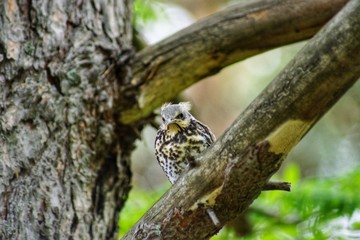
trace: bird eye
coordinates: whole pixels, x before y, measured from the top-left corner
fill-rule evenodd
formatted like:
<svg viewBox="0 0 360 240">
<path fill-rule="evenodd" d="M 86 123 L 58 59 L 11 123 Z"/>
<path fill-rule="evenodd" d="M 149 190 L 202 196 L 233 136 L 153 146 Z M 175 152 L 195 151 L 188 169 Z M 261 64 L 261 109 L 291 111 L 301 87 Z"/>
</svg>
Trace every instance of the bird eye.
<svg viewBox="0 0 360 240">
<path fill-rule="evenodd" d="M 181 114 L 178 114 L 176 118 L 179 119 L 183 119 L 184 118 L 184 114 L 183 113 L 179 113 Z"/>
<path fill-rule="evenodd" d="M 162 116 L 162 121 L 165 122 L 165 118 L 163 117 Z"/>
</svg>

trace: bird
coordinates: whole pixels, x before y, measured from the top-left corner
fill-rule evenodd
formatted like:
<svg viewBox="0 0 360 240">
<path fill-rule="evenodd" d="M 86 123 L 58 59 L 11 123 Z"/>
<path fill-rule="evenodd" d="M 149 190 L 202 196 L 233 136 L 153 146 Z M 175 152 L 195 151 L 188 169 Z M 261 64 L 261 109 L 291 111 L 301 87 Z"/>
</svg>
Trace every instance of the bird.
<svg viewBox="0 0 360 240">
<path fill-rule="evenodd" d="M 187 169 L 196 165 L 195 161 L 195 157 L 206 149 L 215 141 L 215 137 L 210 128 L 198 120 L 190 113 L 191 105 L 189 102 L 181 102 L 177 104 L 165 103 L 161 108 L 161 112 L 162 122 L 157 132 L 155 139 L 155 154 L 158 162 L 172 184 L 174 184 L 181 174 Z"/>
</svg>

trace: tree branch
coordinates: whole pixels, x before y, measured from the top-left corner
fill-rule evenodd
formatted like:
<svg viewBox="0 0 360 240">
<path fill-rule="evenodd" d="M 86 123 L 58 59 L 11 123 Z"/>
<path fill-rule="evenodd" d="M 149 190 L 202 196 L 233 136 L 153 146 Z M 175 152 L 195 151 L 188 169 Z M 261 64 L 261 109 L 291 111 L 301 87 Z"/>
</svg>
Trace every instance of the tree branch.
<svg viewBox="0 0 360 240">
<path fill-rule="evenodd" d="M 243 4 L 239 4 L 210 16 L 202 20 L 155 45 L 144 49 L 136 55 L 133 68 L 133 78 L 130 82 L 131 86 L 141 91 L 132 91 L 134 100 L 127 109 L 123 110 L 120 117 L 121 123 L 130 123 L 147 116 L 157 107 L 176 96 L 183 90 L 198 81 L 219 71 L 226 66 L 276 47 L 306 39 L 313 36 L 348 0 L 316 0 L 258 0 Z"/>
<path fill-rule="evenodd" d="M 270 178 L 279 168 L 286 155 L 327 110 L 356 82 L 360 74 L 360 1 L 352 0 L 312 39 L 305 46 L 277 77 L 251 104 L 238 118 L 228 130 L 207 150 L 197 158 L 199 165 L 185 173 L 156 204 L 150 209 L 128 233 L 123 239 L 142 239 L 148 236 L 160 236 L 164 239 L 206 239 L 217 233 L 224 224 L 246 210 L 252 202 L 260 193 Z M 220 222 L 220 226 L 215 226 L 205 210 L 209 208 L 213 210 Z"/>
<path fill-rule="evenodd" d="M 287 182 L 276 182 L 270 181 L 263 187 L 262 191 L 279 190 L 286 191 L 290 192 L 291 190 L 291 183 Z"/>
</svg>

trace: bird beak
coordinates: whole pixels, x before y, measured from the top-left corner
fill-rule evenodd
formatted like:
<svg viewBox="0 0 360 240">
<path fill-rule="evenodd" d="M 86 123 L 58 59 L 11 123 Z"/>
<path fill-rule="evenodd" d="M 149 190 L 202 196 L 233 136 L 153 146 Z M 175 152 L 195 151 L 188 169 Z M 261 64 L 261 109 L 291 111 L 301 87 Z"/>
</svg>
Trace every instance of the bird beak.
<svg viewBox="0 0 360 240">
<path fill-rule="evenodd" d="M 165 121 L 165 125 L 167 126 L 171 124 L 176 124 L 176 119 L 171 119 L 173 120 L 169 120 Z"/>
<path fill-rule="evenodd" d="M 181 127 L 177 124 L 177 120 L 176 119 L 172 119 L 174 120 L 167 121 L 165 124 L 167 128 L 168 129 L 172 127 L 176 127 L 179 128 Z"/>
</svg>

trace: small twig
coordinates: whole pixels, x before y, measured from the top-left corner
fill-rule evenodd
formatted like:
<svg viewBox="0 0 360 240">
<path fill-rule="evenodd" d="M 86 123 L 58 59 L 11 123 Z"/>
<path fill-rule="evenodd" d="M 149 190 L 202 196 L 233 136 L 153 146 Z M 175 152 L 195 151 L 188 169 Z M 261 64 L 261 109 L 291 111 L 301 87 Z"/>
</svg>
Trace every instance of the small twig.
<svg viewBox="0 0 360 240">
<path fill-rule="evenodd" d="M 219 225 L 220 227 L 220 222 L 217 216 L 216 215 L 216 214 L 212 208 L 209 208 L 206 210 L 208 214 L 214 225 L 218 227 Z"/>
<path fill-rule="evenodd" d="M 290 192 L 291 190 L 291 183 L 287 182 L 271 182 L 273 181 L 269 182 L 263 187 L 262 191 L 277 190 L 287 191 Z"/>
</svg>

